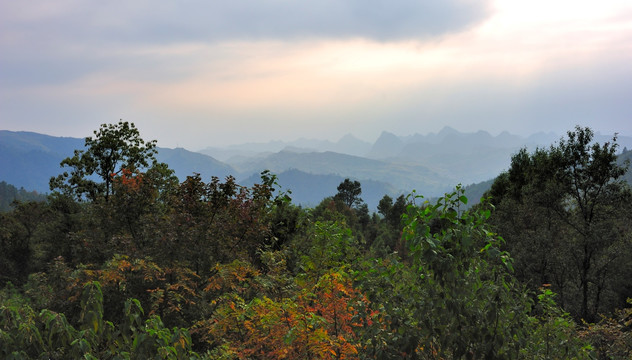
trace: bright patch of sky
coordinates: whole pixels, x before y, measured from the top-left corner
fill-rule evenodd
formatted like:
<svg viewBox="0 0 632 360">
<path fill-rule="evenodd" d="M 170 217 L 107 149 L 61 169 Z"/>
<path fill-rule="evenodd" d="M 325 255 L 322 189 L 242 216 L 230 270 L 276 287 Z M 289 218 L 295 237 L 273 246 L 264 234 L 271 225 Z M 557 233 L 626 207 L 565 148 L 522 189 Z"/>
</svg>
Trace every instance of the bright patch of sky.
<svg viewBox="0 0 632 360">
<path fill-rule="evenodd" d="M 488 130 L 493 134 L 508 131 L 524 135 L 541 131 L 563 133 L 576 125 L 589 126 L 600 133 L 632 135 L 632 2 L 615 0 L 587 1 L 444 0 L 435 2 L 370 0 L 327 0 L 304 2 L 256 0 L 221 2 L 118 1 L 94 3 L 77 0 L 19 2 L 0 0 L 0 129 L 33 131 L 60 136 L 86 137 L 103 122 L 133 121 L 146 139 L 157 139 L 162 147 L 180 146 L 195 150 L 210 146 L 305 137 L 337 140 L 348 132 L 372 142 L 383 130 L 402 135 L 435 132 L 447 125 L 462 131 Z"/>
</svg>

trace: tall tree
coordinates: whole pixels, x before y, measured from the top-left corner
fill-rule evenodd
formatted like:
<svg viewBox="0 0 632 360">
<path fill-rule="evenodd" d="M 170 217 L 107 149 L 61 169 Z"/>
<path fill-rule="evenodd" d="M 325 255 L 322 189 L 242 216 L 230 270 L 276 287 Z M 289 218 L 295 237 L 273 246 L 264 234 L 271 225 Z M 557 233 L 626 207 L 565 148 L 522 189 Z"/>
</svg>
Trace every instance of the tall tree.
<svg viewBox="0 0 632 360">
<path fill-rule="evenodd" d="M 56 177 L 52 177 L 50 181 L 51 190 L 60 190 L 64 193 L 72 195 L 80 199 L 86 198 L 93 201 L 103 197 L 107 202 L 113 191 L 113 178 L 118 175 L 125 169 L 133 171 L 148 167 L 151 163 L 155 163 L 156 140 L 146 142 L 140 137 L 140 133 L 133 123 L 121 121 L 116 124 L 103 124 L 98 131 L 94 130 L 94 137 L 86 137 L 85 142 L 86 150 L 75 150 L 74 156 L 66 158 L 60 163 L 60 167 L 67 167 L 71 168 L 70 172 L 66 171 Z"/>
<path fill-rule="evenodd" d="M 575 131 L 569 131 L 566 138 L 547 149 L 538 149 L 531 155 L 524 149 L 514 156 L 509 171 L 499 176 L 493 185 L 490 194 L 497 209 L 494 219 L 518 263 L 517 267 L 525 270 L 523 280 L 530 280 L 533 286 L 539 286 L 544 282 L 553 284 L 555 290 L 560 293 L 562 303 L 576 315 L 588 320 L 594 320 L 597 313 L 604 310 L 611 311 L 613 306 L 622 305 L 616 282 L 622 277 L 620 263 L 622 256 L 630 251 L 629 237 L 631 231 L 623 225 L 628 212 L 622 210 L 629 204 L 630 188 L 622 181 L 627 165 L 616 164 L 616 136 L 609 142 L 602 145 L 593 141 L 594 134 L 590 128 L 575 127 Z M 607 299 L 611 303 L 620 302 L 604 308 L 602 303 Z"/>
<path fill-rule="evenodd" d="M 338 192 L 335 196 L 335 198 L 340 200 L 349 207 L 358 206 L 363 200 L 359 197 L 362 192 L 360 182 L 356 181 L 352 181 L 347 177 L 343 182 L 341 182 L 337 188 Z"/>
</svg>

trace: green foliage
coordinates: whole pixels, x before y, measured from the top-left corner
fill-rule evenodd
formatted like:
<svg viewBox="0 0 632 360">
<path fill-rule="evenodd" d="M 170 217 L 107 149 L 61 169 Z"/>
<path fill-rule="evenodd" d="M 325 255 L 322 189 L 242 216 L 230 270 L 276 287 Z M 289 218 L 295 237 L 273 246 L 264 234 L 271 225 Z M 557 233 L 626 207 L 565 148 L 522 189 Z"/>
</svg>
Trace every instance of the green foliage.
<svg viewBox="0 0 632 360">
<path fill-rule="evenodd" d="M 335 222 L 320 222 L 318 221 L 310 225 L 307 232 L 308 238 L 300 240 L 303 242 L 303 251 L 298 255 L 299 259 L 299 267 L 302 273 L 317 277 L 330 270 L 339 268 L 352 263 L 358 256 L 358 245 L 350 229 L 339 223 Z"/>
<path fill-rule="evenodd" d="M 346 206 L 350 208 L 361 204 L 363 200 L 359 197 L 362 193 L 361 184 L 357 181 L 352 181 L 347 177 L 337 188 L 338 192 L 334 198 L 339 200 L 343 202 Z"/>
<path fill-rule="evenodd" d="M 526 358 L 547 359 L 589 359 L 592 348 L 583 341 L 579 336 L 574 323 L 569 314 L 559 308 L 554 299 L 556 294 L 547 288 L 541 288 L 538 296 L 534 314 L 529 319 L 531 330 L 530 340 L 521 351 L 521 355 Z"/>
<path fill-rule="evenodd" d="M 367 358 L 499 358 L 512 359 L 531 356 L 531 351 L 537 352 L 532 342 L 540 343 L 547 324 L 538 322 L 530 316 L 533 309 L 531 296 L 512 276 L 513 266 L 509 254 L 501 249 L 502 239 L 492 232 L 486 223 L 491 211 L 482 208 L 463 212 L 459 209 L 468 201 L 458 186 L 456 191 L 432 204 L 427 201 L 417 205 L 421 197 L 413 196 L 404 218 L 405 226 L 403 236 L 409 247 L 408 259 L 400 259 L 393 255 L 383 260 L 370 260 L 360 265 L 355 275 L 359 285 L 380 315 L 379 325 L 364 330 Z M 566 349 L 569 358 L 586 354 L 582 342 L 574 340 L 577 336 L 573 322 L 565 317 L 566 323 L 555 323 L 549 326 L 559 333 L 557 339 L 574 344 Z M 548 303 L 547 314 L 560 310 L 554 304 Z"/>
<path fill-rule="evenodd" d="M 120 121 L 116 124 L 103 124 L 98 131 L 94 131 L 95 138 L 87 137 L 85 141 L 86 150 L 75 150 L 74 156 L 65 159 L 60 163 L 62 167 L 66 166 L 72 169 L 70 173 L 65 172 L 58 176 L 51 178 L 50 183 L 51 190 L 59 189 L 66 194 L 72 195 L 79 199 L 87 198 L 93 202 L 103 197 L 106 201 L 113 192 L 113 177 L 119 175 L 125 169 L 133 171 L 148 167 L 151 162 L 156 162 L 154 157 L 156 141 L 144 142 L 133 123 Z"/>
<path fill-rule="evenodd" d="M 401 234 L 403 227 L 401 216 L 405 213 L 408 204 L 404 195 L 399 196 L 393 204 L 393 199 L 386 194 L 380 201 L 378 205 L 378 210 L 383 218 L 377 223 L 375 236 L 370 243 L 370 248 L 373 255 L 383 257 L 395 251 L 404 254 L 406 251 L 401 241 Z"/>
<path fill-rule="evenodd" d="M 525 337 L 524 329 L 525 315 L 529 310 L 529 304 L 522 289 L 511 276 L 511 260 L 508 254 L 500 249 L 501 240 L 484 225 L 489 215 L 489 211 L 467 212 L 459 213 L 460 204 L 467 202 L 460 187 L 455 193 L 448 194 L 434 205 L 426 203 L 421 207 L 410 205 L 404 219 L 405 223 L 404 236 L 409 245 L 413 264 L 417 269 L 428 297 L 416 311 L 434 311 L 434 317 L 424 320 L 424 332 L 419 344 L 425 352 L 435 352 L 453 357 L 473 357 L 514 358 L 521 345 L 517 339 Z"/>
<path fill-rule="evenodd" d="M 77 329 L 67 321 L 65 315 L 44 309 L 38 314 L 27 304 L 22 303 L 23 300 L 4 301 L 0 306 L 0 335 L 3 345 L 0 350 L 3 358 L 33 359 L 38 358 L 129 359 L 143 359 L 150 358 L 173 359 L 200 358 L 191 348 L 192 343 L 188 330 L 177 328 L 169 329 L 164 327 L 159 317 L 152 316 L 142 322 L 143 309 L 138 301 L 133 299 L 127 300 L 124 307 L 125 322 L 118 326 L 103 319 L 103 296 L 98 282 L 92 282 L 85 285 L 81 303 L 80 327 Z"/>
<path fill-rule="evenodd" d="M 590 129 L 577 127 L 574 131 L 568 132 L 568 137 L 549 149 L 538 149 L 531 155 L 524 149 L 512 157 L 511 169 L 496 179 L 489 193 L 496 208 L 492 221 L 507 241 L 507 248 L 516 258 L 519 278 L 535 288 L 548 282 L 560 296 L 560 303 L 575 316 L 594 321 L 599 312 L 611 312 L 615 307 L 624 305 L 625 295 L 621 290 L 629 287 L 631 275 L 625 265 L 625 260 L 632 250 L 629 240 L 630 230 L 625 224 L 630 221 L 630 189 L 621 179 L 627 168 L 616 163 L 616 136 L 612 142 L 601 145 L 592 141 L 593 133 Z"/>
<path fill-rule="evenodd" d="M 629 202 L 623 201 L 626 191 L 613 177 L 620 173 L 609 164 L 614 147 L 586 146 L 590 133 L 582 130 L 549 151 L 516 153 L 510 171 L 500 176 L 492 188 L 493 200 L 466 210 L 468 201 L 461 187 L 432 203 L 413 193 L 409 198 L 384 196 L 375 215 L 360 201 L 360 183 L 346 180 L 335 197 L 324 199 L 316 208 L 305 210 L 292 204 L 288 191 L 281 191 L 274 175 L 264 170 L 259 184 L 249 187 L 240 186 L 233 177 L 204 179 L 195 173 L 180 184 L 166 165 L 153 162 L 154 143 L 142 143 L 132 124 L 104 125 L 88 148 L 66 162 L 76 165 L 74 174 L 58 177 L 61 192 L 54 192 L 45 203 L 19 203 L 12 212 L 0 214 L 0 345 L 1 358 L 71 358 L 102 359 L 189 358 L 236 359 L 471 359 L 475 358 L 520 359 L 629 357 L 630 312 L 628 308 L 595 324 L 577 325 L 567 311 L 581 309 L 583 288 L 588 290 L 590 309 L 599 313 L 598 301 L 612 303 L 630 288 L 631 265 L 623 261 L 629 253 Z M 572 275 L 588 249 L 591 256 L 585 277 Z M 134 152 L 113 154 L 105 150 L 108 144 L 120 149 L 138 148 Z M 509 242 L 493 231 L 491 219 Z M 538 294 L 528 290 L 545 283 Z M 116 163 L 113 171 L 99 167 Z"/>
</svg>

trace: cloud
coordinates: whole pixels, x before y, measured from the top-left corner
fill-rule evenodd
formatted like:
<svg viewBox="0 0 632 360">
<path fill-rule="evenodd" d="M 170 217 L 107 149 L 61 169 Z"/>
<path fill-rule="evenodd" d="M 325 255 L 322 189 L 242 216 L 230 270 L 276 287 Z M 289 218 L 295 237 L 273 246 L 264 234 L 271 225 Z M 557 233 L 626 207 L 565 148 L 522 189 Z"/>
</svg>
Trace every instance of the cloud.
<svg viewBox="0 0 632 360">
<path fill-rule="evenodd" d="M 4 15 L 0 15 L 2 31 L 13 36 L 27 36 L 32 31 L 40 34 L 46 29 L 45 39 L 56 37 L 75 40 L 135 42 L 212 41 L 312 38 L 349 38 L 356 37 L 380 40 L 423 38 L 462 30 L 485 19 L 491 12 L 490 0 L 453 0 L 431 1 L 405 0 L 330 0 L 308 1 L 284 0 L 174 1 L 110 1 L 97 3 L 75 0 L 56 1 L 53 7 L 49 1 L 40 0 L 27 3 L 13 2 L 2 5 Z"/>
<path fill-rule="evenodd" d="M 60 0 L 53 3 L 45 0 L 35 0 L 27 3 L 17 2 L 0 3 L 0 80 L 6 86 L 20 85 L 68 83 L 97 70 L 102 71 L 123 66 L 134 66 L 140 59 L 147 62 L 147 56 L 134 57 L 139 48 L 170 47 L 186 44 L 205 44 L 212 46 L 221 43 L 267 41 L 292 42 L 310 40 L 370 39 L 376 41 L 386 41 L 408 39 L 424 39 L 460 31 L 483 21 L 490 13 L 490 0 L 453 0 L 431 1 L 403 0 L 330 0 L 308 1 L 283 0 L 179 1 L 118 1 L 96 2 L 77 0 Z M 149 60 L 149 65 L 157 60 Z"/>
<path fill-rule="evenodd" d="M 353 133 L 370 140 L 386 130 L 401 134 L 436 131 L 445 125 L 468 131 L 499 129 L 525 133 L 541 130 L 564 131 L 579 123 L 591 122 L 629 134 L 632 109 L 627 98 L 632 91 L 632 29 L 626 0 L 574 7 L 572 0 L 558 0 L 573 11 L 555 2 L 558 12 L 548 12 L 550 2 L 539 0 L 517 7 L 515 0 L 495 0 L 492 8 L 488 1 L 336 0 L 310 1 L 269 0 L 193 1 L 128 1 L 88 2 L 81 0 L 18 2 L 0 1 L 0 120 L 11 129 L 40 131 L 62 135 L 84 136 L 100 124 L 123 118 L 135 122 L 151 138 L 158 138 L 162 146 L 188 145 L 197 149 L 213 143 L 300 136 L 330 137 L 330 133 Z"/>
</svg>

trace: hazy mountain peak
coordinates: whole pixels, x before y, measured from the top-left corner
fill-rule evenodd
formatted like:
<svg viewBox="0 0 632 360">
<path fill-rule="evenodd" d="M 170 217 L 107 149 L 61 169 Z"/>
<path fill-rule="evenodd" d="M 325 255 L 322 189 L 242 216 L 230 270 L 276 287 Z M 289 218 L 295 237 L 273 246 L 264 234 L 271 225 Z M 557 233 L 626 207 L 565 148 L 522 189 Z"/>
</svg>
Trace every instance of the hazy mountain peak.
<svg viewBox="0 0 632 360">
<path fill-rule="evenodd" d="M 362 141 L 360 140 L 352 134 L 350 133 L 348 133 L 339 139 L 337 143 L 341 143 L 353 141 L 353 142 Z"/>
<path fill-rule="evenodd" d="M 376 141 L 376 143 L 381 142 L 387 141 L 390 142 L 402 142 L 400 138 L 396 135 L 387 131 L 382 131 L 382 132 Z"/>
<path fill-rule="evenodd" d="M 372 147 L 368 155 L 368 157 L 377 159 L 381 159 L 395 156 L 401 152 L 405 144 L 403 140 L 397 136 L 387 131 L 383 131 Z"/>
<path fill-rule="evenodd" d="M 437 135 L 441 137 L 444 137 L 450 135 L 461 134 L 460 132 L 453 128 L 449 126 L 444 126 L 438 133 Z"/>
<path fill-rule="evenodd" d="M 480 130 L 475 133 L 476 136 L 487 138 L 492 138 L 493 136 L 488 132 L 484 130 Z"/>
</svg>

